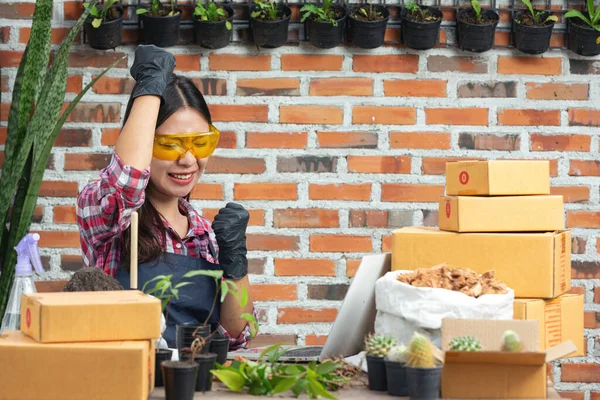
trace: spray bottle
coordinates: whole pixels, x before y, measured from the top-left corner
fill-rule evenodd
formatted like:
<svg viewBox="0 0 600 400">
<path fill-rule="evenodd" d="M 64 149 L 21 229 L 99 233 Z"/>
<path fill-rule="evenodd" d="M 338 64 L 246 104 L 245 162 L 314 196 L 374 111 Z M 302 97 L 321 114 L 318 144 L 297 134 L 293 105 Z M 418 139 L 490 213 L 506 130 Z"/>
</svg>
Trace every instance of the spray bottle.
<svg viewBox="0 0 600 400">
<path fill-rule="evenodd" d="M 21 294 L 36 293 L 33 277 L 32 263 L 38 273 L 44 273 L 38 247 L 38 242 L 40 239 L 40 235 L 36 233 L 30 233 L 23 238 L 15 248 L 18 256 L 15 271 L 15 277 L 12 286 L 5 314 L 0 329 L 0 334 L 5 330 L 20 330 L 20 318 Z"/>
</svg>

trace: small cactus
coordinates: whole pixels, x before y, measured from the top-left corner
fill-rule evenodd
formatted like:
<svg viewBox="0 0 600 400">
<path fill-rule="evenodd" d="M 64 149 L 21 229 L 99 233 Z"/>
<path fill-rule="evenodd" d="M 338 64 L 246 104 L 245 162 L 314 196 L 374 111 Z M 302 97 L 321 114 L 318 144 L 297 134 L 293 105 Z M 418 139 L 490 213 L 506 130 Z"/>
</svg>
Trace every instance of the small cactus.
<svg viewBox="0 0 600 400">
<path fill-rule="evenodd" d="M 376 357 L 385 357 L 393 346 L 396 346 L 397 344 L 396 340 L 392 337 L 387 335 L 380 335 L 370 334 L 365 340 L 365 349 L 368 355 Z"/>
<path fill-rule="evenodd" d="M 416 332 L 415 332 L 409 346 L 408 358 L 406 363 L 409 367 L 416 368 L 432 368 L 436 366 L 431 343 L 428 338 Z"/>
<path fill-rule="evenodd" d="M 398 346 L 393 346 L 389 351 L 387 355 L 387 358 L 389 361 L 401 363 L 406 363 L 408 356 L 408 349 L 406 346 L 402 345 L 396 345 Z"/>
<path fill-rule="evenodd" d="M 470 336 L 459 336 L 461 337 L 456 337 L 452 339 L 449 345 L 450 346 L 450 350 L 455 351 L 481 351 L 482 347 L 478 339 L 474 337 Z"/>
<path fill-rule="evenodd" d="M 502 351 L 509 352 L 522 352 L 524 348 L 523 344 L 520 339 L 520 338 L 516 332 L 508 330 L 504 332 L 503 338 Z"/>
</svg>

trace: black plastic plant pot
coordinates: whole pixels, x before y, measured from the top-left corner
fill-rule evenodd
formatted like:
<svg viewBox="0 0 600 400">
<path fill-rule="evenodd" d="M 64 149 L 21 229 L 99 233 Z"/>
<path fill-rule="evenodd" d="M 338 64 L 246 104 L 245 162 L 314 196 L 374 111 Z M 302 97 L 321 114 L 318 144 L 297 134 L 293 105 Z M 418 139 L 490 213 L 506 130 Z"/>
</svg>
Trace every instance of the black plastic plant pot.
<svg viewBox="0 0 600 400">
<path fill-rule="evenodd" d="M 278 6 L 278 15 L 282 15 L 282 19 L 273 21 L 271 20 L 264 20 L 250 17 L 250 25 L 254 43 L 259 47 L 268 48 L 277 48 L 287 44 L 288 30 L 291 14 L 291 10 L 287 5 L 279 3 Z M 253 6 L 251 9 L 251 13 L 257 11 L 257 6 Z"/>
<path fill-rule="evenodd" d="M 568 49 L 582 56 L 595 56 L 600 54 L 600 44 L 597 43 L 598 37 L 600 37 L 600 32 L 584 24 L 584 22 L 576 18 L 568 18 Z"/>
<path fill-rule="evenodd" d="M 356 10 L 356 8 L 351 11 L 348 20 L 348 27 L 349 41 L 356 47 L 364 49 L 373 49 L 382 46 L 384 42 L 387 25 L 390 15 L 389 10 L 384 6 L 377 4 L 373 4 L 372 7 L 383 16 L 383 19 L 373 21 L 363 20 L 353 16 Z"/>
<path fill-rule="evenodd" d="M 145 44 L 153 44 L 159 47 L 168 47 L 175 46 L 179 39 L 179 35 L 181 15 L 181 11 L 176 9 L 177 14 L 170 16 L 153 16 L 148 13 L 142 14 L 140 15 L 142 22 Z"/>
<path fill-rule="evenodd" d="M 368 382 L 368 386 L 370 390 L 377 391 L 386 391 L 387 389 L 386 367 L 383 357 L 376 357 L 368 355 L 367 356 Z"/>
<path fill-rule="evenodd" d="M 198 373 L 196 381 L 195 390 L 196 392 L 200 392 L 211 391 L 212 387 L 212 379 L 213 375 L 210 371 L 215 368 L 215 362 L 217 358 L 217 354 L 211 353 L 201 354 L 196 356 L 195 361 L 199 366 Z"/>
<path fill-rule="evenodd" d="M 193 335 L 197 328 L 196 335 L 207 337 L 210 333 L 211 325 L 204 326 L 193 324 L 176 324 L 176 346 L 179 351 L 184 348 L 189 348 L 194 339 Z"/>
<path fill-rule="evenodd" d="M 340 45 L 342 42 L 345 30 L 346 20 L 346 13 L 345 9 L 337 5 L 330 6 L 335 9 L 339 16 L 336 20 L 337 26 L 334 26 L 332 23 L 320 21 L 316 21 L 311 18 L 309 18 L 307 22 L 309 41 L 310 44 L 317 48 L 326 49 L 334 48 Z"/>
<path fill-rule="evenodd" d="M 408 396 L 408 386 L 406 370 L 406 366 L 402 363 L 385 360 L 386 371 L 387 385 L 387 390 L 389 395 L 396 396 Z"/>
<path fill-rule="evenodd" d="M 164 361 L 169 361 L 172 359 L 172 355 L 173 351 L 169 349 L 157 349 L 155 355 L 155 387 L 160 387 L 164 386 L 163 377 L 161 370 L 161 363 Z"/>
<path fill-rule="evenodd" d="M 163 375 L 165 390 L 165 394 L 166 400 L 193 400 L 196 384 L 196 380 L 198 373 L 199 365 L 194 362 L 170 361 L 164 361 L 161 365 L 161 371 Z"/>
<path fill-rule="evenodd" d="M 555 22 L 553 21 L 548 21 L 543 25 L 539 26 L 531 25 L 527 25 L 519 22 L 526 11 L 518 11 L 513 18 L 513 43 L 517 50 L 527 54 L 541 54 L 545 52 L 549 49 L 552 32 Z M 549 13 L 545 12 L 540 16 L 540 20 L 543 21 L 548 17 Z"/>
<path fill-rule="evenodd" d="M 470 8 L 461 10 L 458 14 L 457 23 L 457 35 L 459 48 L 467 51 L 480 53 L 490 50 L 494 44 L 495 33 L 499 20 L 499 14 L 492 10 L 482 10 L 481 15 L 484 23 L 474 23 L 475 15 L 474 11 Z"/>
<path fill-rule="evenodd" d="M 401 12 L 401 31 L 404 43 L 409 48 L 419 50 L 426 50 L 434 48 L 438 41 L 440 27 L 442 20 L 442 12 L 438 9 L 433 7 L 421 6 L 421 10 L 429 10 L 430 13 L 439 18 L 435 21 L 427 22 L 418 22 L 407 19 L 407 11 L 404 7 Z"/>
<path fill-rule="evenodd" d="M 406 374 L 407 374 L 408 388 L 410 399 L 438 399 L 440 394 L 440 389 L 442 366 L 430 368 L 415 368 L 407 367 Z"/>
<path fill-rule="evenodd" d="M 230 339 L 229 337 L 221 336 L 212 336 L 210 339 L 209 353 L 213 353 L 217 355 L 216 362 L 222 365 L 226 362 L 227 358 L 227 354 L 229 349 Z"/>
<path fill-rule="evenodd" d="M 95 28 L 92 25 L 93 17 L 88 17 L 84 24 L 84 29 L 86 37 L 86 40 L 90 47 L 95 49 L 102 50 L 114 49 L 116 47 L 121 45 L 122 35 L 123 8 L 119 6 L 113 6 L 112 8 L 119 14 L 118 18 L 108 21 L 102 23 L 99 27 Z"/>
<path fill-rule="evenodd" d="M 195 34 L 196 43 L 204 48 L 213 49 L 220 49 L 226 47 L 231 42 L 233 29 L 227 30 L 227 21 L 232 25 L 234 13 L 233 8 L 227 5 L 218 5 L 226 11 L 228 18 L 225 20 L 215 22 L 205 21 L 201 21 L 194 16 L 193 22 Z"/>
</svg>

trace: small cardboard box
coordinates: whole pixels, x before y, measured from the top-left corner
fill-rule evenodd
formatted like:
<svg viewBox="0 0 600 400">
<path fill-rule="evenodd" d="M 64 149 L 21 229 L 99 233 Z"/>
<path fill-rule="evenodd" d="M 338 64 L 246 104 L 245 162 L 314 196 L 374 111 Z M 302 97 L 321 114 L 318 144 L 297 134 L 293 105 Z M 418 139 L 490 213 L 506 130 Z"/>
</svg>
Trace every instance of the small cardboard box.
<svg viewBox="0 0 600 400">
<path fill-rule="evenodd" d="M 538 321 L 494 320 L 474 320 L 444 319 L 442 323 L 442 340 L 445 359 L 442 374 L 442 398 L 488 399 L 547 398 L 547 376 L 546 363 L 550 362 L 573 352 L 576 348 L 574 344 L 568 341 L 543 351 L 539 350 Z M 473 336 L 480 340 L 484 351 L 472 352 L 448 351 L 451 338 L 464 335 Z M 503 334 L 506 330 L 512 330 L 518 334 L 525 347 L 525 352 L 511 353 L 500 351 Z"/>
<path fill-rule="evenodd" d="M 521 320 L 534 320 L 539 322 L 539 338 L 542 350 L 544 350 L 568 340 L 574 343 L 577 349 L 575 353 L 566 355 L 568 357 L 585 356 L 587 352 L 584 335 L 584 295 L 566 294 L 557 298 L 549 300 L 535 299 L 515 299 L 514 304 L 514 319 Z"/>
<path fill-rule="evenodd" d="M 0 358 L 3 364 L 3 370 L 0 374 L 0 400 L 79 400 L 83 399 L 106 400 L 147 400 L 154 387 L 154 359 L 155 353 L 153 340 L 135 341 L 93 342 L 42 344 L 37 342 L 19 331 L 6 331 L 0 338 Z"/>
<path fill-rule="evenodd" d="M 449 231 L 462 232 L 515 232 L 552 231 L 565 229 L 563 196 L 555 195 L 534 195 L 530 196 L 508 196 L 486 197 L 464 196 L 440 196 L 438 217 L 440 229 Z"/>
<path fill-rule="evenodd" d="M 21 331 L 41 343 L 101 341 L 155 339 L 160 337 L 161 302 L 157 298 L 147 295 L 140 291 L 124 290 L 120 291 L 74 292 L 39 293 L 22 295 L 21 306 Z"/>
<path fill-rule="evenodd" d="M 571 231 L 563 231 L 539 233 L 459 233 L 424 227 L 405 227 L 392 232 L 392 270 L 414 270 L 418 268 L 428 268 L 445 262 L 453 267 L 469 268 L 480 273 L 492 270 L 496 271 L 496 277 L 515 291 L 515 297 L 534 298 L 556 298 L 570 289 L 571 275 Z"/>
<path fill-rule="evenodd" d="M 488 161 L 462 161 L 446 163 L 446 195 L 452 195 L 544 195 L 550 193 L 550 163 L 546 160 L 490 160 Z"/>
</svg>

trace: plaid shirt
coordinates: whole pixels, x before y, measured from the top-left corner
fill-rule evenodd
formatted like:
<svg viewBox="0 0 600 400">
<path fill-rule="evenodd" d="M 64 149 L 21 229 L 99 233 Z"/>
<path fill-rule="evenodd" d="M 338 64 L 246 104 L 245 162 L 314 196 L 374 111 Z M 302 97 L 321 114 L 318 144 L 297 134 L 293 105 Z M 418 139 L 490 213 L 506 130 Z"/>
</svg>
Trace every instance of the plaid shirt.
<svg viewBox="0 0 600 400">
<path fill-rule="evenodd" d="M 150 169 L 140 170 L 124 164 L 114 151 L 110 164 L 100 172 L 100 180 L 94 181 L 84 187 L 77 199 L 77 223 L 79 228 L 84 262 L 88 266 L 95 266 L 114 277 L 119 266 L 122 250 L 121 235 L 129 226 L 132 212 L 139 209 L 145 201 L 145 189 L 149 181 Z M 206 259 L 212 263 L 219 263 L 210 252 L 210 243 L 218 253 L 217 241 L 211 237 L 212 229 L 209 221 L 203 217 L 184 199 L 180 197 L 179 204 L 180 210 L 187 215 L 190 225 L 186 238 L 181 239 L 167 221 L 161 217 L 167 233 L 165 252 Z M 242 333 L 236 338 L 231 338 L 230 350 L 245 348 L 251 339 L 250 329 L 247 324 Z M 220 324 L 217 329 L 224 335 L 232 337 Z"/>
</svg>

